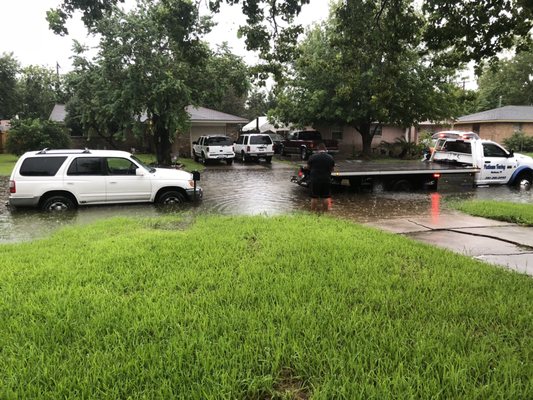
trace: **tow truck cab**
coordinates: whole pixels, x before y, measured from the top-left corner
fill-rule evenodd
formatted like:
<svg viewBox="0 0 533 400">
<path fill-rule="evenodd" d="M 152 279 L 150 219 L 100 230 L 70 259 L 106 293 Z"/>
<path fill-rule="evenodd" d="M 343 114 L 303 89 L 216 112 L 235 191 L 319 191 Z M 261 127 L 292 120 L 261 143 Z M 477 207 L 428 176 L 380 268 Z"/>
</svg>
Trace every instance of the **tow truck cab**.
<svg viewBox="0 0 533 400">
<path fill-rule="evenodd" d="M 480 139 L 478 135 L 472 132 L 446 131 L 434 135 L 436 142 L 435 147 L 430 159 L 431 161 L 443 163 L 453 163 L 461 165 L 469 165 L 480 169 L 475 177 L 475 185 L 492 185 L 507 184 L 530 188 L 533 181 L 533 159 L 528 156 L 508 151 L 496 142 Z"/>
</svg>

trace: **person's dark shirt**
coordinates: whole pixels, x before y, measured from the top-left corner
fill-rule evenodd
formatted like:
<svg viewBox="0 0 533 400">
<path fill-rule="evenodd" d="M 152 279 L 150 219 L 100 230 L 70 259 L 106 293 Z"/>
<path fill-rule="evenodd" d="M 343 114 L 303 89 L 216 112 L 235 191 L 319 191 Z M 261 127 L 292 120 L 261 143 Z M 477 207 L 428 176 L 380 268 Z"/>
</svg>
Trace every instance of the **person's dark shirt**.
<svg viewBox="0 0 533 400">
<path fill-rule="evenodd" d="M 329 179 L 331 175 L 331 172 L 335 164 L 334 160 L 332 156 L 325 152 L 319 152 L 312 155 L 308 160 L 308 165 L 310 169 L 310 179 L 312 180 Z"/>
</svg>

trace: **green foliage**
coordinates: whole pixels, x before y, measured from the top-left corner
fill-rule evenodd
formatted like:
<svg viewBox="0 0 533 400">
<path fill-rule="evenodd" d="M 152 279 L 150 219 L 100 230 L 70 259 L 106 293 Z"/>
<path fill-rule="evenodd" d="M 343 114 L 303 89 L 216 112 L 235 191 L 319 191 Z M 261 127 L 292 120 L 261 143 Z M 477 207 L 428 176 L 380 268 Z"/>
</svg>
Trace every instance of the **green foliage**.
<svg viewBox="0 0 533 400">
<path fill-rule="evenodd" d="M 484 69 L 478 82 L 479 88 L 479 100 L 478 111 L 482 111 L 508 105 L 533 105 L 533 49 L 532 51 L 522 52 L 508 60 L 501 60 L 491 66 Z"/>
<path fill-rule="evenodd" d="M 531 45 L 531 29 L 533 29 L 533 3 L 529 0 L 503 0 L 487 2 L 446 0 L 424 0 L 423 5 L 423 11 L 429 21 L 425 31 L 425 39 L 429 49 L 440 53 L 440 61 L 450 66 L 457 66 L 472 60 L 478 64 L 478 72 L 482 61 L 488 59 L 495 59 L 503 50 L 517 48 L 524 49 Z"/>
<path fill-rule="evenodd" d="M 507 148 L 508 150 L 512 150 L 518 152 L 526 152 L 533 151 L 533 137 L 525 135 L 524 132 L 515 132 L 511 137 L 504 139 L 503 143 Z"/>
<path fill-rule="evenodd" d="M 3 53 L 0 57 L 0 119 L 10 119 L 14 117 L 19 110 L 20 101 L 17 89 L 17 75 L 20 69 L 20 66 L 18 62 L 14 57 L 12 53 Z"/>
<path fill-rule="evenodd" d="M 404 159 L 420 159 L 426 146 L 423 140 L 420 140 L 419 143 L 412 142 L 408 142 L 404 137 L 401 137 L 396 139 L 394 143 L 391 143 L 384 141 L 381 142 L 381 147 L 385 150 L 387 155 Z"/>
<path fill-rule="evenodd" d="M 454 208 L 466 213 L 473 215 L 492 219 L 520 224 L 533 227 L 533 207 L 528 204 L 523 204 L 485 200 L 484 201 L 477 200 L 473 201 L 465 201 L 452 204 Z"/>
<path fill-rule="evenodd" d="M 277 217 L 197 217 L 186 215 L 153 219 L 114 219 L 63 230 L 50 238 L 31 243 L 0 246 L 2 296 L 0 301 L 1 397 L 33 398 L 188 399 L 265 399 L 269 398 L 366 399 L 408 398 L 479 399 L 531 399 L 532 306 L 533 284 L 532 278 L 400 237 L 335 219 L 308 215 Z"/>
<path fill-rule="evenodd" d="M 294 75 L 280 91 L 278 108 L 275 112 L 282 121 L 295 123 L 299 125 L 318 124 L 331 124 L 352 126 L 361 134 L 363 142 L 363 153 L 369 157 L 374 133 L 370 126 L 376 122 L 407 127 L 425 120 L 440 120 L 451 116 L 457 111 L 454 85 L 447 83 L 453 72 L 433 65 L 431 57 L 420 57 L 420 49 L 423 45 L 420 28 L 424 23 L 409 1 L 380 2 L 376 1 L 354 2 L 340 2 L 330 21 L 323 27 L 317 27 L 309 32 L 299 48 L 299 56 L 294 64 Z"/>
<path fill-rule="evenodd" d="M 52 121 L 36 119 L 11 120 L 11 128 L 8 135 L 6 145 L 8 152 L 18 155 L 20 155 L 27 151 L 38 150 L 45 148 L 70 148 L 70 137 L 64 128 L 60 125 Z"/>
<path fill-rule="evenodd" d="M 218 111 L 240 116 L 244 115 L 246 99 L 250 88 L 249 69 L 241 57 L 232 54 L 227 44 L 226 42 L 208 57 L 205 73 L 202 77 L 204 86 L 200 102 L 202 106 L 214 109 Z"/>
<path fill-rule="evenodd" d="M 22 105 L 19 114 L 20 118 L 37 118 L 48 119 L 55 103 L 61 98 L 61 84 L 60 79 L 52 69 L 39 66 L 30 66 L 22 69 L 19 81 L 19 88 Z"/>
</svg>

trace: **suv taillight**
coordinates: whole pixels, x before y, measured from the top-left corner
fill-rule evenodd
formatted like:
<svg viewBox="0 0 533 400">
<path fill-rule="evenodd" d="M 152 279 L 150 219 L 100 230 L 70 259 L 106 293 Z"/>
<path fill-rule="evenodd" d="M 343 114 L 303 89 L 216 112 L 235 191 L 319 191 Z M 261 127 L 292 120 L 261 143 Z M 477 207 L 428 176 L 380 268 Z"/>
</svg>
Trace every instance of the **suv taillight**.
<svg viewBox="0 0 533 400">
<path fill-rule="evenodd" d="M 9 183 L 9 192 L 12 193 L 16 193 L 16 184 L 14 180 L 10 180 Z"/>
</svg>

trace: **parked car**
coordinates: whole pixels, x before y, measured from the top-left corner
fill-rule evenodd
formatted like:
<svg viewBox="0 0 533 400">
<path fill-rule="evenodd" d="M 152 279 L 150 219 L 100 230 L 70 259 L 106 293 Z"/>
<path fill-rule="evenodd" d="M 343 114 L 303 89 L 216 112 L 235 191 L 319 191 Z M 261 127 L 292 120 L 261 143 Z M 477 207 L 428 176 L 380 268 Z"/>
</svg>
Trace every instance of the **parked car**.
<svg viewBox="0 0 533 400">
<path fill-rule="evenodd" d="M 201 161 L 204 165 L 210 160 L 224 160 L 228 164 L 232 164 L 235 156 L 233 145 L 233 141 L 230 137 L 222 135 L 204 135 L 199 138 L 198 141 L 193 142 L 193 155 L 194 161 Z"/>
<path fill-rule="evenodd" d="M 281 154 L 282 146 L 283 142 L 286 138 L 280 134 L 276 133 L 270 133 L 269 135 L 271 138 L 273 142 L 273 150 L 275 154 Z"/>
<path fill-rule="evenodd" d="M 236 156 L 238 156 L 243 163 L 252 159 L 258 160 L 259 159 L 264 159 L 267 163 L 271 162 L 274 153 L 273 148 L 273 142 L 271 138 L 268 134 L 263 134 L 256 133 L 252 134 L 242 134 L 234 144 L 234 149 Z"/>
<path fill-rule="evenodd" d="M 333 154 L 338 153 L 338 141 L 331 139 L 323 139 L 321 133 L 315 130 L 300 130 L 298 131 L 294 131 L 289 134 L 286 140 L 283 140 L 281 152 L 282 155 L 291 154 L 298 154 L 301 160 L 307 160 L 311 154 L 317 151 L 319 142 L 325 143 L 328 153 Z"/>
<path fill-rule="evenodd" d="M 202 198 L 203 190 L 196 183 L 200 178 L 197 172 L 193 174 L 182 170 L 148 167 L 130 153 L 121 151 L 103 150 L 45 150 L 28 152 L 21 156 L 15 165 L 9 181 L 9 204 L 14 207 L 37 207 L 46 211 L 59 211 L 72 209 L 83 205 L 149 202 L 163 204 L 176 204 Z"/>
</svg>

